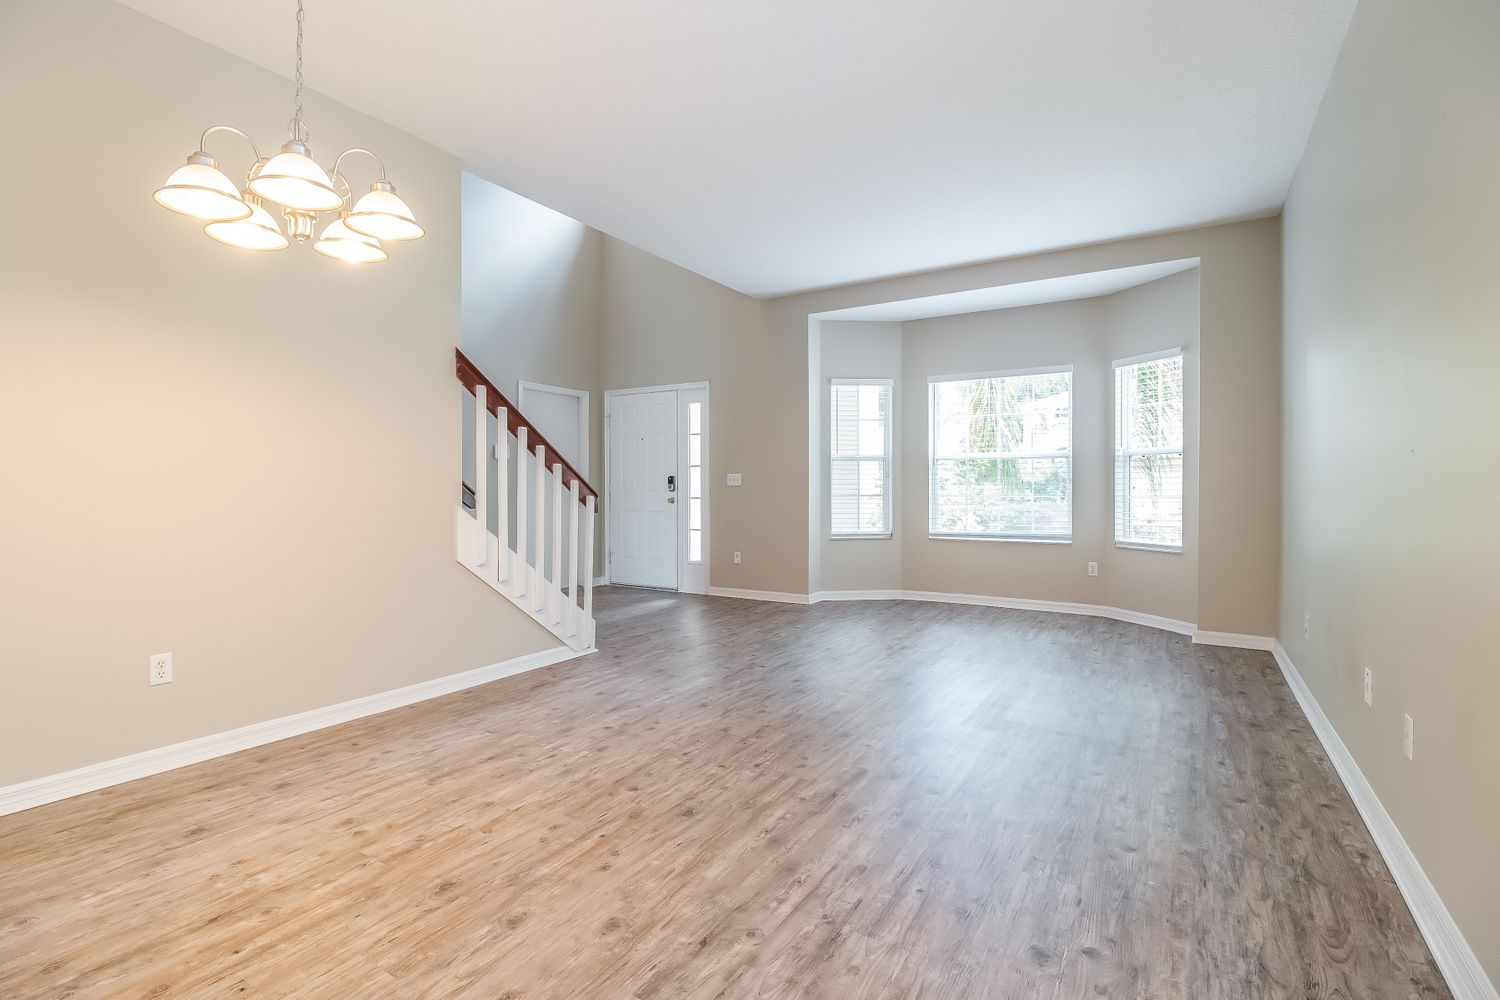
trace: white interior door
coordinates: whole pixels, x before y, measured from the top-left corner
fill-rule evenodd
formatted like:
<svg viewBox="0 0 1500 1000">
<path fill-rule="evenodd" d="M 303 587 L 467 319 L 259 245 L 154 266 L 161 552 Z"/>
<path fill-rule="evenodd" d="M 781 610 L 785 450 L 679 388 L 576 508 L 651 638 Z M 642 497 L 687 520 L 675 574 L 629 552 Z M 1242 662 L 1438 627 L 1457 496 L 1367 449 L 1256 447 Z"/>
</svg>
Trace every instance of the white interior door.
<svg viewBox="0 0 1500 1000">
<path fill-rule="evenodd" d="M 679 491 L 673 488 L 678 482 L 678 393 L 674 390 L 615 395 L 610 408 L 608 510 L 610 522 L 610 583 L 671 589 L 678 589 Z"/>
</svg>

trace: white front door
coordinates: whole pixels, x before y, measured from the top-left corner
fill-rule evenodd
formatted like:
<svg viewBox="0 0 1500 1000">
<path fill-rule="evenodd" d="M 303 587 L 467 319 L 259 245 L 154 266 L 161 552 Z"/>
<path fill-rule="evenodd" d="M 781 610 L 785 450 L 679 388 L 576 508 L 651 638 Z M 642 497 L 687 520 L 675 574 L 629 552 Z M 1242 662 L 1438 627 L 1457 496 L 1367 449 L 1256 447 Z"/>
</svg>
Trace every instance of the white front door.
<svg viewBox="0 0 1500 1000">
<path fill-rule="evenodd" d="M 610 583 L 670 589 L 678 589 L 678 477 L 678 399 L 676 390 L 616 395 L 610 410 L 608 507 L 610 522 Z"/>
</svg>

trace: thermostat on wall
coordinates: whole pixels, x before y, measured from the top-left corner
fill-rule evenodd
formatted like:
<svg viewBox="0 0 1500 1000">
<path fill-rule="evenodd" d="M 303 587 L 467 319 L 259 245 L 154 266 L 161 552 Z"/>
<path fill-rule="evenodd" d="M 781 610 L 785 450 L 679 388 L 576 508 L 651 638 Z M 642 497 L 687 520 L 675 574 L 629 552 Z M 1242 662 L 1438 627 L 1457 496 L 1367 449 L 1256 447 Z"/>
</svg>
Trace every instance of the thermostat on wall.
<svg viewBox="0 0 1500 1000">
<path fill-rule="evenodd" d="M 727 485 L 730 487 L 740 487 L 742 484 L 742 474 L 736 473 L 729 473 L 727 476 Z"/>
</svg>

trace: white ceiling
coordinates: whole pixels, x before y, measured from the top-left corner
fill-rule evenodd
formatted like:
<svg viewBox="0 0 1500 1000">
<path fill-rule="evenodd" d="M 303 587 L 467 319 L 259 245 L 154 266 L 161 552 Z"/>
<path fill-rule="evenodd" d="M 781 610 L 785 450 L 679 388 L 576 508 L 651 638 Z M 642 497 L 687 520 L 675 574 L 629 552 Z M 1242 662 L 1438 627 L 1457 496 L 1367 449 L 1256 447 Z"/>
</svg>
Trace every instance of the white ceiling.
<svg viewBox="0 0 1500 1000">
<path fill-rule="evenodd" d="M 1280 208 L 1356 0 L 666 0 L 610 2 L 571 0 L 308 0 L 306 76 L 309 86 L 458 154 L 479 175 L 728 286 L 763 296 L 1265 214 Z M 287 76 L 291 73 L 294 0 L 127 0 L 128 5 Z"/>
<path fill-rule="evenodd" d="M 899 322 L 1090 298 L 1112 294 L 1199 266 L 1199 259 L 1193 258 L 1091 272 L 848 308 L 816 314 L 819 319 L 845 321 Z"/>
</svg>

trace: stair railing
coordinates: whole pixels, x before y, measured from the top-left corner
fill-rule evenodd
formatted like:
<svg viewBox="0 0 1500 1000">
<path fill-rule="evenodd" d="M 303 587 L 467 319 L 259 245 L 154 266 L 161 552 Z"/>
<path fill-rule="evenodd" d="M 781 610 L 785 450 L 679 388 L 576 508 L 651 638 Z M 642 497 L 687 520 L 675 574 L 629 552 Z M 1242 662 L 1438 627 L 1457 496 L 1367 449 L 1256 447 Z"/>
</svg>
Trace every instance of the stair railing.
<svg viewBox="0 0 1500 1000">
<path fill-rule="evenodd" d="M 593 561 L 598 493 L 461 350 L 455 350 L 457 379 L 475 399 L 473 434 L 474 483 L 464 483 L 458 523 L 458 560 L 571 646 L 582 649 L 593 647 Z M 488 416 L 497 418 L 498 438 L 492 441 Z M 490 514 L 495 513 L 497 532 L 489 531 Z M 493 489 L 489 472 L 492 455 L 495 462 Z M 510 514 L 514 495 L 514 523 Z"/>
</svg>

